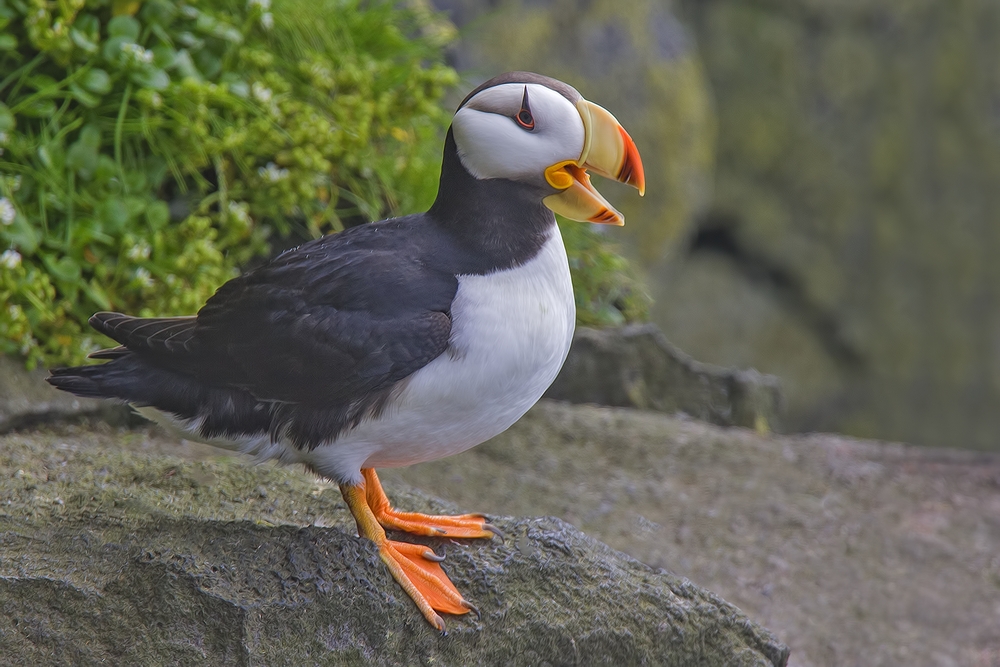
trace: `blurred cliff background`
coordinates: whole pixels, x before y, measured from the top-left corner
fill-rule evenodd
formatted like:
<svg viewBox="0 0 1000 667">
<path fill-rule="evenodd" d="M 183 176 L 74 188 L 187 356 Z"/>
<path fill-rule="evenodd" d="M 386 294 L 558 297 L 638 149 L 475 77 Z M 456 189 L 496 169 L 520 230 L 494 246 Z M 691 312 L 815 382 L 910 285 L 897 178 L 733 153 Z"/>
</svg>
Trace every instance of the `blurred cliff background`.
<svg viewBox="0 0 1000 667">
<path fill-rule="evenodd" d="M 671 341 L 699 360 L 730 366 L 750 366 L 782 377 L 787 405 L 784 430 L 822 430 L 932 445 L 996 450 L 1000 425 L 1000 124 L 1000 5 L 982 0 L 769 0 L 499 1 L 434 0 L 460 29 L 450 61 L 471 84 L 507 68 L 537 70 L 573 83 L 588 98 L 612 108 L 637 141 L 645 163 L 649 187 L 644 200 L 618 199 L 629 223 L 621 233 L 654 298 L 651 316 Z"/>
<path fill-rule="evenodd" d="M 427 206 L 436 191 L 441 136 L 463 92 L 500 71 L 525 68 L 561 78 L 615 113 L 636 139 L 646 166 L 648 193 L 641 201 L 613 182 L 600 185 L 629 219 L 621 231 L 565 225 L 582 324 L 604 326 L 652 319 L 674 344 L 700 361 L 779 375 L 784 387 L 783 431 L 829 431 L 930 445 L 996 450 L 1000 424 L 1000 196 L 1000 5 L 982 0 L 632 0 L 416 0 L 406 3 L 294 0 L 182 3 L 159 0 L 85 0 L 51 4 L 0 0 L 0 319 L 0 354 L 42 366 L 76 362 L 102 343 L 90 337 L 85 319 L 96 310 L 118 309 L 147 315 L 192 313 L 223 281 L 269 254 L 309 237 Z"/>
</svg>

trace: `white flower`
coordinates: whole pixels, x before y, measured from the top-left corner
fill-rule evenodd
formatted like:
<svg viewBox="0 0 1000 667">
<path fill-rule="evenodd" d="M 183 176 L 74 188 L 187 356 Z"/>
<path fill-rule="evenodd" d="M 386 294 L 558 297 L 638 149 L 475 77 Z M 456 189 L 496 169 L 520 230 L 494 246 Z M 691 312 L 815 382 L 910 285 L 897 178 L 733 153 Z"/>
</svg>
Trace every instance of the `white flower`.
<svg viewBox="0 0 1000 667">
<path fill-rule="evenodd" d="M 121 46 L 121 50 L 139 63 L 148 64 L 152 62 L 154 57 L 152 52 L 135 43 L 123 43 Z"/>
<path fill-rule="evenodd" d="M 272 91 L 268 88 L 259 83 L 255 82 L 252 86 L 251 90 L 254 97 L 259 101 L 263 103 L 267 103 L 271 101 L 272 97 Z"/>
<path fill-rule="evenodd" d="M 9 138 L 7 133 L 5 132 L 0 132 L 0 144 L 5 144 Z"/>
<path fill-rule="evenodd" d="M 151 248 L 145 241 L 141 241 L 129 248 L 126 254 L 129 259 L 133 260 L 146 259 L 150 256 Z"/>
<path fill-rule="evenodd" d="M 7 225 L 12 224 L 16 216 L 16 211 L 10 200 L 5 197 L 0 197 L 0 223 Z"/>
<path fill-rule="evenodd" d="M 153 284 L 153 280 L 148 270 L 144 267 L 140 267 L 135 270 L 134 275 L 135 279 L 144 287 L 148 287 Z"/>
<path fill-rule="evenodd" d="M 265 12 L 261 17 L 260 22 L 262 27 L 266 30 L 270 30 L 274 25 L 274 19 L 273 14 L 269 12 Z"/>
<path fill-rule="evenodd" d="M 248 0 L 247 5 L 248 10 L 252 10 L 255 6 L 259 6 L 265 12 L 269 10 L 271 6 L 271 0 Z"/>
<path fill-rule="evenodd" d="M 273 183 L 284 179 L 289 176 L 289 170 L 282 168 L 278 168 L 276 164 L 270 161 L 266 166 L 258 169 L 258 173 L 261 177 L 266 179 Z"/>
<path fill-rule="evenodd" d="M 9 270 L 12 270 L 20 266 L 22 258 L 18 252 L 12 249 L 9 249 L 0 254 L 0 265 Z"/>
<path fill-rule="evenodd" d="M 228 207 L 229 214 L 242 223 L 248 223 L 250 220 L 248 212 L 249 207 L 246 202 L 240 202 L 230 201 Z"/>
</svg>

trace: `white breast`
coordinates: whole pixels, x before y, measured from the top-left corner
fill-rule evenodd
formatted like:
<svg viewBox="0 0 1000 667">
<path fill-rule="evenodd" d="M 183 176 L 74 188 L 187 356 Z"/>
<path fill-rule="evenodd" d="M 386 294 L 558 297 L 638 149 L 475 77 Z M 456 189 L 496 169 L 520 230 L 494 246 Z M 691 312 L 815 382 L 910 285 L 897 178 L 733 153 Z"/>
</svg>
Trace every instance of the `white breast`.
<svg viewBox="0 0 1000 667">
<path fill-rule="evenodd" d="M 483 276 L 461 275 L 452 311 L 453 325 L 449 350 L 410 377 L 392 407 L 375 420 L 366 422 L 329 444 L 308 452 L 283 447 L 281 452 L 266 452 L 287 461 L 291 458 L 307 463 L 321 473 L 340 480 L 358 480 L 361 467 L 396 467 L 427 461 L 461 452 L 499 434 L 521 417 L 541 396 L 555 378 L 568 353 L 575 325 L 575 306 L 567 260 L 561 236 L 554 225 L 552 236 L 535 258 L 520 267 Z"/>
</svg>

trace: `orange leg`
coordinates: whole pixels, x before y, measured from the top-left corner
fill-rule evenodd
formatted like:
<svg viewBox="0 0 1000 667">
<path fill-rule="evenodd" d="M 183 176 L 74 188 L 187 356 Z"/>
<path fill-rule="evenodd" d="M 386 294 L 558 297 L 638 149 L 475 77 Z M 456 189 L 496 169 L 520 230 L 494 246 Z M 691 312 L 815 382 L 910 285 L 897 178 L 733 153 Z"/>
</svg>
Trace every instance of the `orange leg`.
<svg viewBox="0 0 1000 667">
<path fill-rule="evenodd" d="M 413 600 L 429 623 L 441 632 L 445 630 L 444 622 L 436 612 L 455 614 L 464 614 L 475 608 L 466 602 L 440 566 L 443 557 L 437 556 L 430 548 L 425 546 L 389 540 L 370 504 L 371 489 L 366 492 L 366 487 L 374 486 L 381 498 L 385 497 L 374 471 L 370 470 L 375 485 L 366 482 L 356 485 L 340 485 L 341 492 L 357 524 L 359 535 L 373 541 L 378 548 L 381 560 L 385 563 L 393 577 Z M 492 536 L 492 532 L 487 531 L 486 536 Z M 388 509 L 388 499 L 384 502 Z"/>
<path fill-rule="evenodd" d="M 495 535 L 502 536 L 501 532 L 486 521 L 486 516 L 479 514 L 470 514 L 454 516 L 438 515 L 429 515 L 413 512 L 401 512 L 392 508 L 373 467 L 361 470 L 364 477 L 368 505 L 382 527 L 427 536 L 458 538 L 489 538 Z"/>
</svg>

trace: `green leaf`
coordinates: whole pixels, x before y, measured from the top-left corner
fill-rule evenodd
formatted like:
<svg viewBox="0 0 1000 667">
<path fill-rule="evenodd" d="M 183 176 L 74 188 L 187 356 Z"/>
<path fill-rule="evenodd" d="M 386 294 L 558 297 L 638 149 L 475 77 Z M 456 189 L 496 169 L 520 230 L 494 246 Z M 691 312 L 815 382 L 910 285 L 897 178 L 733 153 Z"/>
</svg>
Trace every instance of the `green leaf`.
<svg viewBox="0 0 1000 667">
<path fill-rule="evenodd" d="M 94 175 L 95 180 L 102 182 L 106 182 L 117 176 L 118 172 L 117 166 L 113 158 L 107 155 L 101 154 L 98 158 L 97 166 Z"/>
<path fill-rule="evenodd" d="M 85 34 L 90 39 L 96 42 L 99 38 L 101 25 L 99 19 L 92 14 L 82 13 L 77 16 L 74 22 L 74 28 Z"/>
<path fill-rule="evenodd" d="M 6 105 L 0 102 L 0 132 L 9 133 L 13 131 L 16 125 L 16 121 L 13 114 Z"/>
<path fill-rule="evenodd" d="M 51 255 L 43 254 L 41 258 L 49 274 L 62 281 L 73 283 L 79 280 L 82 274 L 80 266 L 74 260 L 69 257 L 62 257 L 58 259 Z"/>
<path fill-rule="evenodd" d="M 49 99 L 40 99 L 32 102 L 26 106 L 21 110 L 21 114 L 26 116 L 40 118 L 46 118 L 50 117 L 55 113 L 57 108 L 54 102 Z"/>
<path fill-rule="evenodd" d="M 88 92 L 73 82 L 69 87 L 69 88 L 74 98 L 84 106 L 90 108 L 96 107 L 100 102 L 100 98 Z"/>
<path fill-rule="evenodd" d="M 99 148 L 101 144 L 101 132 L 98 126 L 89 123 L 82 128 L 78 141 L 94 148 L 95 150 Z"/>
<path fill-rule="evenodd" d="M 30 76 L 26 80 L 27 86 L 37 91 L 40 91 L 55 88 L 58 82 L 53 77 L 43 74 L 36 73 Z"/>
<path fill-rule="evenodd" d="M 77 221 L 74 228 L 73 241 L 73 245 L 78 248 L 93 242 L 101 244 L 105 246 L 113 246 L 116 238 L 104 232 L 102 224 L 98 221 L 90 218 L 85 218 Z"/>
<path fill-rule="evenodd" d="M 139 13 L 145 24 L 156 24 L 167 28 L 177 16 L 178 10 L 173 1 L 146 1 Z"/>
<path fill-rule="evenodd" d="M 170 81 L 169 75 L 163 69 L 144 69 L 132 73 L 130 79 L 135 83 L 141 86 L 155 90 L 162 91 L 169 87 Z"/>
<path fill-rule="evenodd" d="M 95 68 L 88 71 L 82 78 L 80 82 L 83 87 L 92 92 L 98 94 L 105 94 L 111 90 L 111 80 L 109 75 L 104 69 Z"/>
<path fill-rule="evenodd" d="M 182 49 L 177 52 L 172 68 L 179 74 L 181 79 L 189 78 L 193 78 L 200 81 L 202 78 L 201 74 L 196 67 L 189 53 L 186 49 Z"/>
<path fill-rule="evenodd" d="M 75 28 L 71 28 L 70 33 L 70 37 L 74 44 L 87 53 L 96 53 L 98 49 L 98 44 L 82 31 Z"/>
<path fill-rule="evenodd" d="M 228 25 L 220 25 L 214 32 L 215 36 L 226 41 L 236 44 L 242 43 L 243 37 L 241 33 L 235 27 Z"/>
<path fill-rule="evenodd" d="M 147 222 L 152 229 L 156 230 L 164 227 L 169 222 L 169 207 L 165 202 L 157 200 L 151 203 L 146 209 L 145 213 Z"/>
<path fill-rule="evenodd" d="M 40 145 L 36 152 L 40 161 L 46 168 L 51 170 L 53 167 L 53 160 L 50 151 L 46 145 Z"/>
<path fill-rule="evenodd" d="M 8 34 L 0 34 L 0 51 L 10 51 L 16 49 L 18 42 L 15 36 Z"/>
<path fill-rule="evenodd" d="M 23 215 L 18 214 L 12 224 L 8 226 L 0 228 L 1 235 L 8 239 L 9 243 L 26 255 L 34 254 L 41 242 L 41 233 L 32 226 Z"/>
<path fill-rule="evenodd" d="M 194 57 L 195 62 L 198 68 L 205 78 L 209 79 L 213 79 L 218 75 L 221 70 L 222 66 L 221 60 L 208 50 L 201 50 L 196 53 Z"/>
<path fill-rule="evenodd" d="M 178 54 L 174 49 L 167 45 L 159 45 L 151 50 L 154 56 L 153 63 L 155 67 L 166 69 L 173 67 Z"/>
<path fill-rule="evenodd" d="M 138 191 L 145 190 L 147 186 L 147 180 L 145 175 L 141 169 L 129 169 L 125 175 L 125 184 L 128 191 Z M 141 207 L 132 213 L 133 216 L 145 208 L 145 203 L 143 203 Z M 132 204 L 129 204 L 130 210 L 133 208 Z"/>
<path fill-rule="evenodd" d="M 106 61 L 116 64 L 121 64 L 123 60 L 122 57 L 122 45 L 132 43 L 132 40 L 119 36 L 108 39 L 104 44 L 102 50 L 102 54 Z"/>
<path fill-rule="evenodd" d="M 112 302 L 106 291 L 102 288 L 98 280 L 94 279 L 82 286 L 85 294 L 102 310 L 112 310 Z"/>
<path fill-rule="evenodd" d="M 202 49 L 205 43 L 204 40 L 189 32 L 182 32 L 177 37 L 178 41 L 190 51 L 198 51 Z"/>
<path fill-rule="evenodd" d="M 218 24 L 218 20 L 207 14 L 199 13 L 195 21 L 195 29 L 203 33 L 213 33 Z"/>
<path fill-rule="evenodd" d="M 101 139 L 101 133 L 98 127 L 94 125 L 87 125 L 81 131 L 78 139 L 68 149 L 66 158 L 67 162 L 67 167 L 74 170 L 84 179 L 90 179 L 98 165 L 100 143 Z"/>
<path fill-rule="evenodd" d="M 83 142 L 82 138 L 70 146 L 67 152 L 66 160 L 68 168 L 75 170 L 82 178 L 89 179 L 97 166 L 98 154 L 95 146 Z"/>
<path fill-rule="evenodd" d="M 128 217 L 130 219 L 137 217 L 144 212 L 148 201 L 144 197 L 131 196 L 123 197 L 123 202 L 127 211 Z"/>
<path fill-rule="evenodd" d="M 133 17 L 126 15 L 121 15 L 112 18 L 107 27 L 109 36 L 114 37 L 122 37 L 129 41 L 134 42 L 138 39 L 140 33 L 141 27 L 138 21 Z"/>
<path fill-rule="evenodd" d="M 118 198 L 112 198 L 105 201 L 101 206 L 98 213 L 99 217 L 106 221 L 110 231 L 117 233 L 123 232 L 127 223 L 129 218 L 128 209 L 123 201 Z"/>
<path fill-rule="evenodd" d="M 228 82 L 228 88 L 231 93 L 237 96 L 245 99 L 249 97 L 250 93 L 250 87 L 245 81 L 237 81 Z"/>
</svg>

